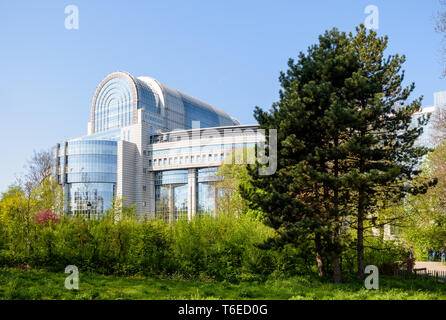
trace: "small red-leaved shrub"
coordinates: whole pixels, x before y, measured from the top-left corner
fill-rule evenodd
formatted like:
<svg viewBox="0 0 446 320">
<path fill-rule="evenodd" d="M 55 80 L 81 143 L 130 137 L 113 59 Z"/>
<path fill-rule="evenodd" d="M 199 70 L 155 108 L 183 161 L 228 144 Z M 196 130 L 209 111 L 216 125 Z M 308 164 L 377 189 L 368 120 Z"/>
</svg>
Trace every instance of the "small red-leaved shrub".
<svg viewBox="0 0 446 320">
<path fill-rule="evenodd" d="M 60 221 L 60 217 L 56 214 L 51 211 L 49 211 L 43 210 L 35 214 L 34 219 L 35 223 L 40 224 L 46 226 L 50 225 L 50 221 L 52 224 L 57 223 Z"/>
</svg>

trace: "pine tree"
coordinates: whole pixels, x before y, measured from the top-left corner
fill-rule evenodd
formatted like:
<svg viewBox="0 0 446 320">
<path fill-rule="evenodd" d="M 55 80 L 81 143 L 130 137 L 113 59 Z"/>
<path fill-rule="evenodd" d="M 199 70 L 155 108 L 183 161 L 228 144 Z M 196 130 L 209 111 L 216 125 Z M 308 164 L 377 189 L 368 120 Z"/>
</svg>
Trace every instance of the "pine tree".
<svg viewBox="0 0 446 320">
<path fill-rule="evenodd" d="M 385 203 L 388 199 L 395 200 L 400 199 L 409 192 L 417 192 L 419 186 L 413 185 L 413 178 L 420 173 L 419 166 L 422 157 L 428 152 L 427 148 L 415 145 L 415 141 L 422 132 L 422 127 L 428 120 L 420 117 L 418 124 L 414 125 L 414 113 L 420 110 L 421 102 L 421 97 L 407 104 L 408 99 L 414 88 L 414 82 L 406 87 L 401 86 L 404 80 L 404 73 L 401 69 L 406 56 L 392 55 L 385 58 L 384 53 L 388 44 L 388 37 L 377 37 L 376 32 L 367 30 L 362 26 L 357 29 L 356 35 L 350 34 L 351 43 L 360 62 L 360 68 L 346 84 L 347 100 L 352 111 L 353 120 L 349 129 L 349 140 L 345 143 L 348 151 L 347 170 L 350 181 L 348 186 L 352 191 L 352 201 L 356 207 L 354 226 L 357 230 L 357 246 L 358 278 L 364 278 L 364 220 L 375 218 L 372 211 L 376 206 L 378 202 Z"/>
<path fill-rule="evenodd" d="M 297 62 L 290 59 L 286 73 L 282 72 L 279 79 L 281 84 L 280 99 L 268 113 L 257 107 L 254 114 L 262 129 L 278 129 L 278 162 L 276 174 L 269 176 L 259 176 L 258 165 L 249 169 L 250 181 L 241 186 L 242 195 L 255 207 L 265 212 L 266 223 L 278 231 L 279 238 L 270 241 L 275 244 L 296 243 L 306 234 L 312 234 L 319 273 L 322 276 L 324 252 L 328 254 L 333 272 L 334 282 L 342 282 L 339 257 L 343 249 L 343 229 L 353 216 L 356 220 L 359 268 L 363 271 L 363 221 L 378 196 L 377 189 L 384 195 L 391 190 L 394 195 L 402 194 L 401 180 L 408 181 L 417 174 L 416 165 L 426 150 L 412 145 L 422 131 L 421 127 L 409 128 L 413 113 L 419 109 L 421 98 L 408 105 L 403 105 L 414 86 L 406 88 L 400 87 L 405 75 L 399 71 L 405 58 L 397 55 L 384 59 L 383 52 L 387 45 L 387 38 L 377 38 L 375 32 L 367 32 L 362 25 L 355 35 L 340 32 L 335 28 L 319 37 L 319 43 L 310 47 L 306 55 L 301 53 Z"/>
</svg>

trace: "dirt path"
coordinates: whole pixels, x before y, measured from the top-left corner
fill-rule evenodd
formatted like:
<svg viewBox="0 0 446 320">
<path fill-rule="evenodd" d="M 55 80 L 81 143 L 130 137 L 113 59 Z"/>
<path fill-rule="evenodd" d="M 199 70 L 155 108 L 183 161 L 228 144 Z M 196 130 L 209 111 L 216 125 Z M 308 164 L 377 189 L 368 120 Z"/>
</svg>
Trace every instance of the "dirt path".
<svg viewBox="0 0 446 320">
<path fill-rule="evenodd" d="M 422 268 L 426 268 L 427 271 L 435 272 L 436 271 L 441 271 L 446 273 L 446 266 L 444 265 L 440 262 L 430 262 L 416 261 L 415 264 L 415 268 L 417 269 Z"/>
</svg>

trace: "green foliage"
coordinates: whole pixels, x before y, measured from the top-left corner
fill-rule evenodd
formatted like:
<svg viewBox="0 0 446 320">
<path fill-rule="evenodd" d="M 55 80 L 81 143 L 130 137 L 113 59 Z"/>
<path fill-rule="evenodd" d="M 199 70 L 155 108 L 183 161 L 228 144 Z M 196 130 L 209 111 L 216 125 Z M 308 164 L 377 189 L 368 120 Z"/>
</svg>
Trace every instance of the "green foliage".
<svg viewBox="0 0 446 320">
<path fill-rule="evenodd" d="M 191 221 L 179 220 L 171 225 L 157 219 L 139 220 L 134 214 L 134 209 L 122 208 L 123 215 L 119 213 L 117 207 L 113 207 L 101 219 L 87 219 L 77 216 L 64 216 L 56 223 L 43 224 L 33 223 L 29 234 L 32 251 L 28 254 L 27 245 L 23 241 L 20 224 L 9 221 L 0 224 L 0 228 L 6 231 L 2 235 L 3 243 L 0 249 L 0 263 L 4 266 L 29 266 L 33 268 L 45 268 L 49 270 L 60 270 L 69 265 L 76 265 L 80 270 L 105 274 L 126 275 L 140 274 L 145 275 L 228 281 L 252 280 L 264 278 L 271 274 L 296 274 L 311 270 L 311 262 L 301 257 L 304 253 L 293 247 L 267 250 L 257 247 L 266 240 L 274 236 L 274 231 L 246 214 L 237 218 L 230 215 L 194 217 Z"/>
<path fill-rule="evenodd" d="M 66 275 L 62 269 L 57 272 L 47 272 L 40 270 L 29 270 L 0 268 L 0 299 L 51 299 L 74 300 L 96 299 L 105 300 L 129 299 L 133 300 L 142 299 L 176 299 L 210 299 L 241 300 L 245 299 L 320 300 L 421 300 L 429 299 L 436 300 L 446 300 L 446 288 L 444 284 L 438 283 L 433 280 L 400 279 L 383 276 L 380 277 L 379 290 L 365 290 L 363 281 L 351 280 L 341 285 L 335 285 L 324 279 L 320 279 L 306 275 L 284 278 L 270 278 L 263 282 L 253 281 L 243 281 L 239 283 L 190 281 L 166 279 L 157 279 L 142 277 L 125 277 L 107 276 L 85 272 L 80 272 L 79 290 L 67 290 L 64 285 Z"/>
<path fill-rule="evenodd" d="M 217 218 L 207 216 L 195 219 L 189 222 L 185 220 L 177 222 L 173 227 L 174 237 L 173 253 L 180 264 L 179 268 L 184 274 L 195 276 L 206 270 L 205 275 L 219 280 L 233 281 L 245 273 L 253 273 L 259 275 L 270 273 L 274 266 L 269 252 L 264 251 L 254 246 L 273 234 L 272 230 L 253 220 L 249 217 L 243 217 L 236 218 L 224 215 Z"/>
<path fill-rule="evenodd" d="M 364 245 L 364 261 L 365 265 L 375 265 L 380 267 L 384 264 L 387 264 L 405 260 L 407 257 L 407 251 L 399 241 L 391 240 L 387 240 L 385 241 L 378 237 L 374 237 L 370 236 L 365 238 Z M 357 268 L 357 251 L 353 243 L 353 245 L 348 247 L 343 253 L 341 257 L 342 265 L 342 269 L 352 274 Z"/>
<path fill-rule="evenodd" d="M 209 215 L 194 217 L 191 221 L 180 220 L 171 225 L 161 220 L 152 219 L 140 221 L 134 214 L 134 209 L 123 208 L 124 214 L 118 214 L 117 208 L 111 208 L 102 219 L 87 219 L 76 216 L 64 216 L 56 223 L 42 224 L 34 223 L 30 232 L 32 252 L 27 256 L 27 248 L 22 241 L 21 224 L 9 222 L 5 224 L 0 223 L 0 228 L 7 231 L 2 235 L 4 241 L 0 251 L 0 266 L 21 266 L 51 270 L 62 270 L 68 265 L 75 265 L 83 272 L 119 275 L 145 275 L 170 278 L 212 280 L 235 282 L 263 280 L 270 276 L 283 277 L 314 273 L 314 246 L 288 244 L 287 246 L 266 248 L 259 245 L 276 236 L 274 230 L 248 215 L 237 217 L 225 215 L 214 217 Z M 372 264 L 395 261 L 399 256 L 391 243 L 374 242 L 371 246 L 381 249 L 373 253 L 366 251 L 367 260 Z M 350 272 L 355 266 L 355 261 L 347 259 L 349 252 L 343 261 L 343 268 Z"/>
<path fill-rule="evenodd" d="M 232 164 L 223 164 L 218 170 L 217 175 L 220 179 L 217 186 L 219 196 L 217 200 L 217 209 L 218 215 L 232 215 L 236 216 L 247 215 L 257 220 L 261 221 L 263 218 L 263 212 L 252 208 L 249 201 L 243 198 L 240 192 L 240 186 L 248 183 L 249 179 L 248 171 L 245 164 L 235 164 L 235 153 L 232 154 Z M 238 152 L 243 153 L 243 158 L 247 159 L 248 151 L 246 147 Z"/>
<path fill-rule="evenodd" d="M 426 191 L 406 198 L 404 202 L 398 210 L 400 215 L 405 216 L 401 224 L 399 237 L 400 236 L 408 248 L 413 245 L 416 260 L 427 260 L 428 255 L 427 250 L 431 247 L 439 251 L 442 247 L 446 247 L 446 202 L 444 196 L 446 192 L 446 144 L 442 143 L 436 147 L 434 151 L 425 159 L 423 170 L 423 174 L 418 178 L 421 180 L 435 180 L 437 183 Z"/>
<path fill-rule="evenodd" d="M 0 201 L 0 250 L 9 250 L 16 256 L 23 256 L 28 258 L 32 255 L 39 256 L 41 252 L 39 248 L 35 248 L 34 244 L 40 241 L 46 242 L 50 241 L 51 234 L 43 234 L 42 240 L 37 237 L 39 227 L 35 223 L 35 215 L 40 211 L 56 211 L 60 212 L 63 197 L 61 187 L 57 183 L 54 178 L 48 175 L 44 178 L 40 179 L 31 179 L 20 185 L 13 185 L 9 187 L 8 191 L 2 194 Z M 52 244 L 46 246 L 48 256 L 52 254 Z"/>
<path fill-rule="evenodd" d="M 306 53 L 301 53 L 296 61 L 290 58 L 287 71 L 280 74 L 280 99 L 268 112 L 256 107 L 255 116 L 261 129 L 278 129 L 278 153 L 277 172 L 267 177 L 259 174 L 260 163 L 248 169 L 249 179 L 242 185 L 241 194 L 253 208 L 265 212 L 265 223 L 279 232 L 279 244 L 315 241 L 314 247 L 320 257 L 328 257 L 335 282 L 340 282 L 339 256 L 351 239 L 344 237 L 343 224 L 348 219 L 349 227 L 357 230 L 358 275 L 362 277 L 364 268 L 364 234 L 365 222 L 380 204 L 386 205 L 388 200 L 401 199 L 412 186 L 410 181 L 418 174 L 417 165 L 428 149 L 414 145 L 427 119 L 419 119 L 418 125 L 412 126 L 412 117 L 421 107 L 421 98 L 411 102 L 407 101 L 414 88 L 413 84 L 403 88 L 404 73 L 402 67 L 406 57 L 398 55 L 383 56 L 388 44 L 388 37 L 378 37 L 375 31 L 368 31 L 362 24 L 354 34 L 341 32 L 335 28 L 321 35 L 317 44 L 311 46 Z M 312 234 L 312 238 L 302 239 L 302 234 Z M 323 265 L 320 258 L 317 265 Z"/>
</svg>

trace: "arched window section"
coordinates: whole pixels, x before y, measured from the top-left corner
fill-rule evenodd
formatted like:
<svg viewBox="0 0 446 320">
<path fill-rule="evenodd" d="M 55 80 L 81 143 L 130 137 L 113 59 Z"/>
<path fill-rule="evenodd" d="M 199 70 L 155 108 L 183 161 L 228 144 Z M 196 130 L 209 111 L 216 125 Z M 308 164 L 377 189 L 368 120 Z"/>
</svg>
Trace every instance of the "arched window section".
<svg viewBox="0 0 446 320">
<path fill-rule="evenodd" d="M 97 96 L 95 107 L 95 132 L 100 132 L 127 126 L 133 124 L 133 103 L 134 99 L 130 85 L 125 79 L 117 77 L 111 79 L 104 84 Z"/>
</svg>

